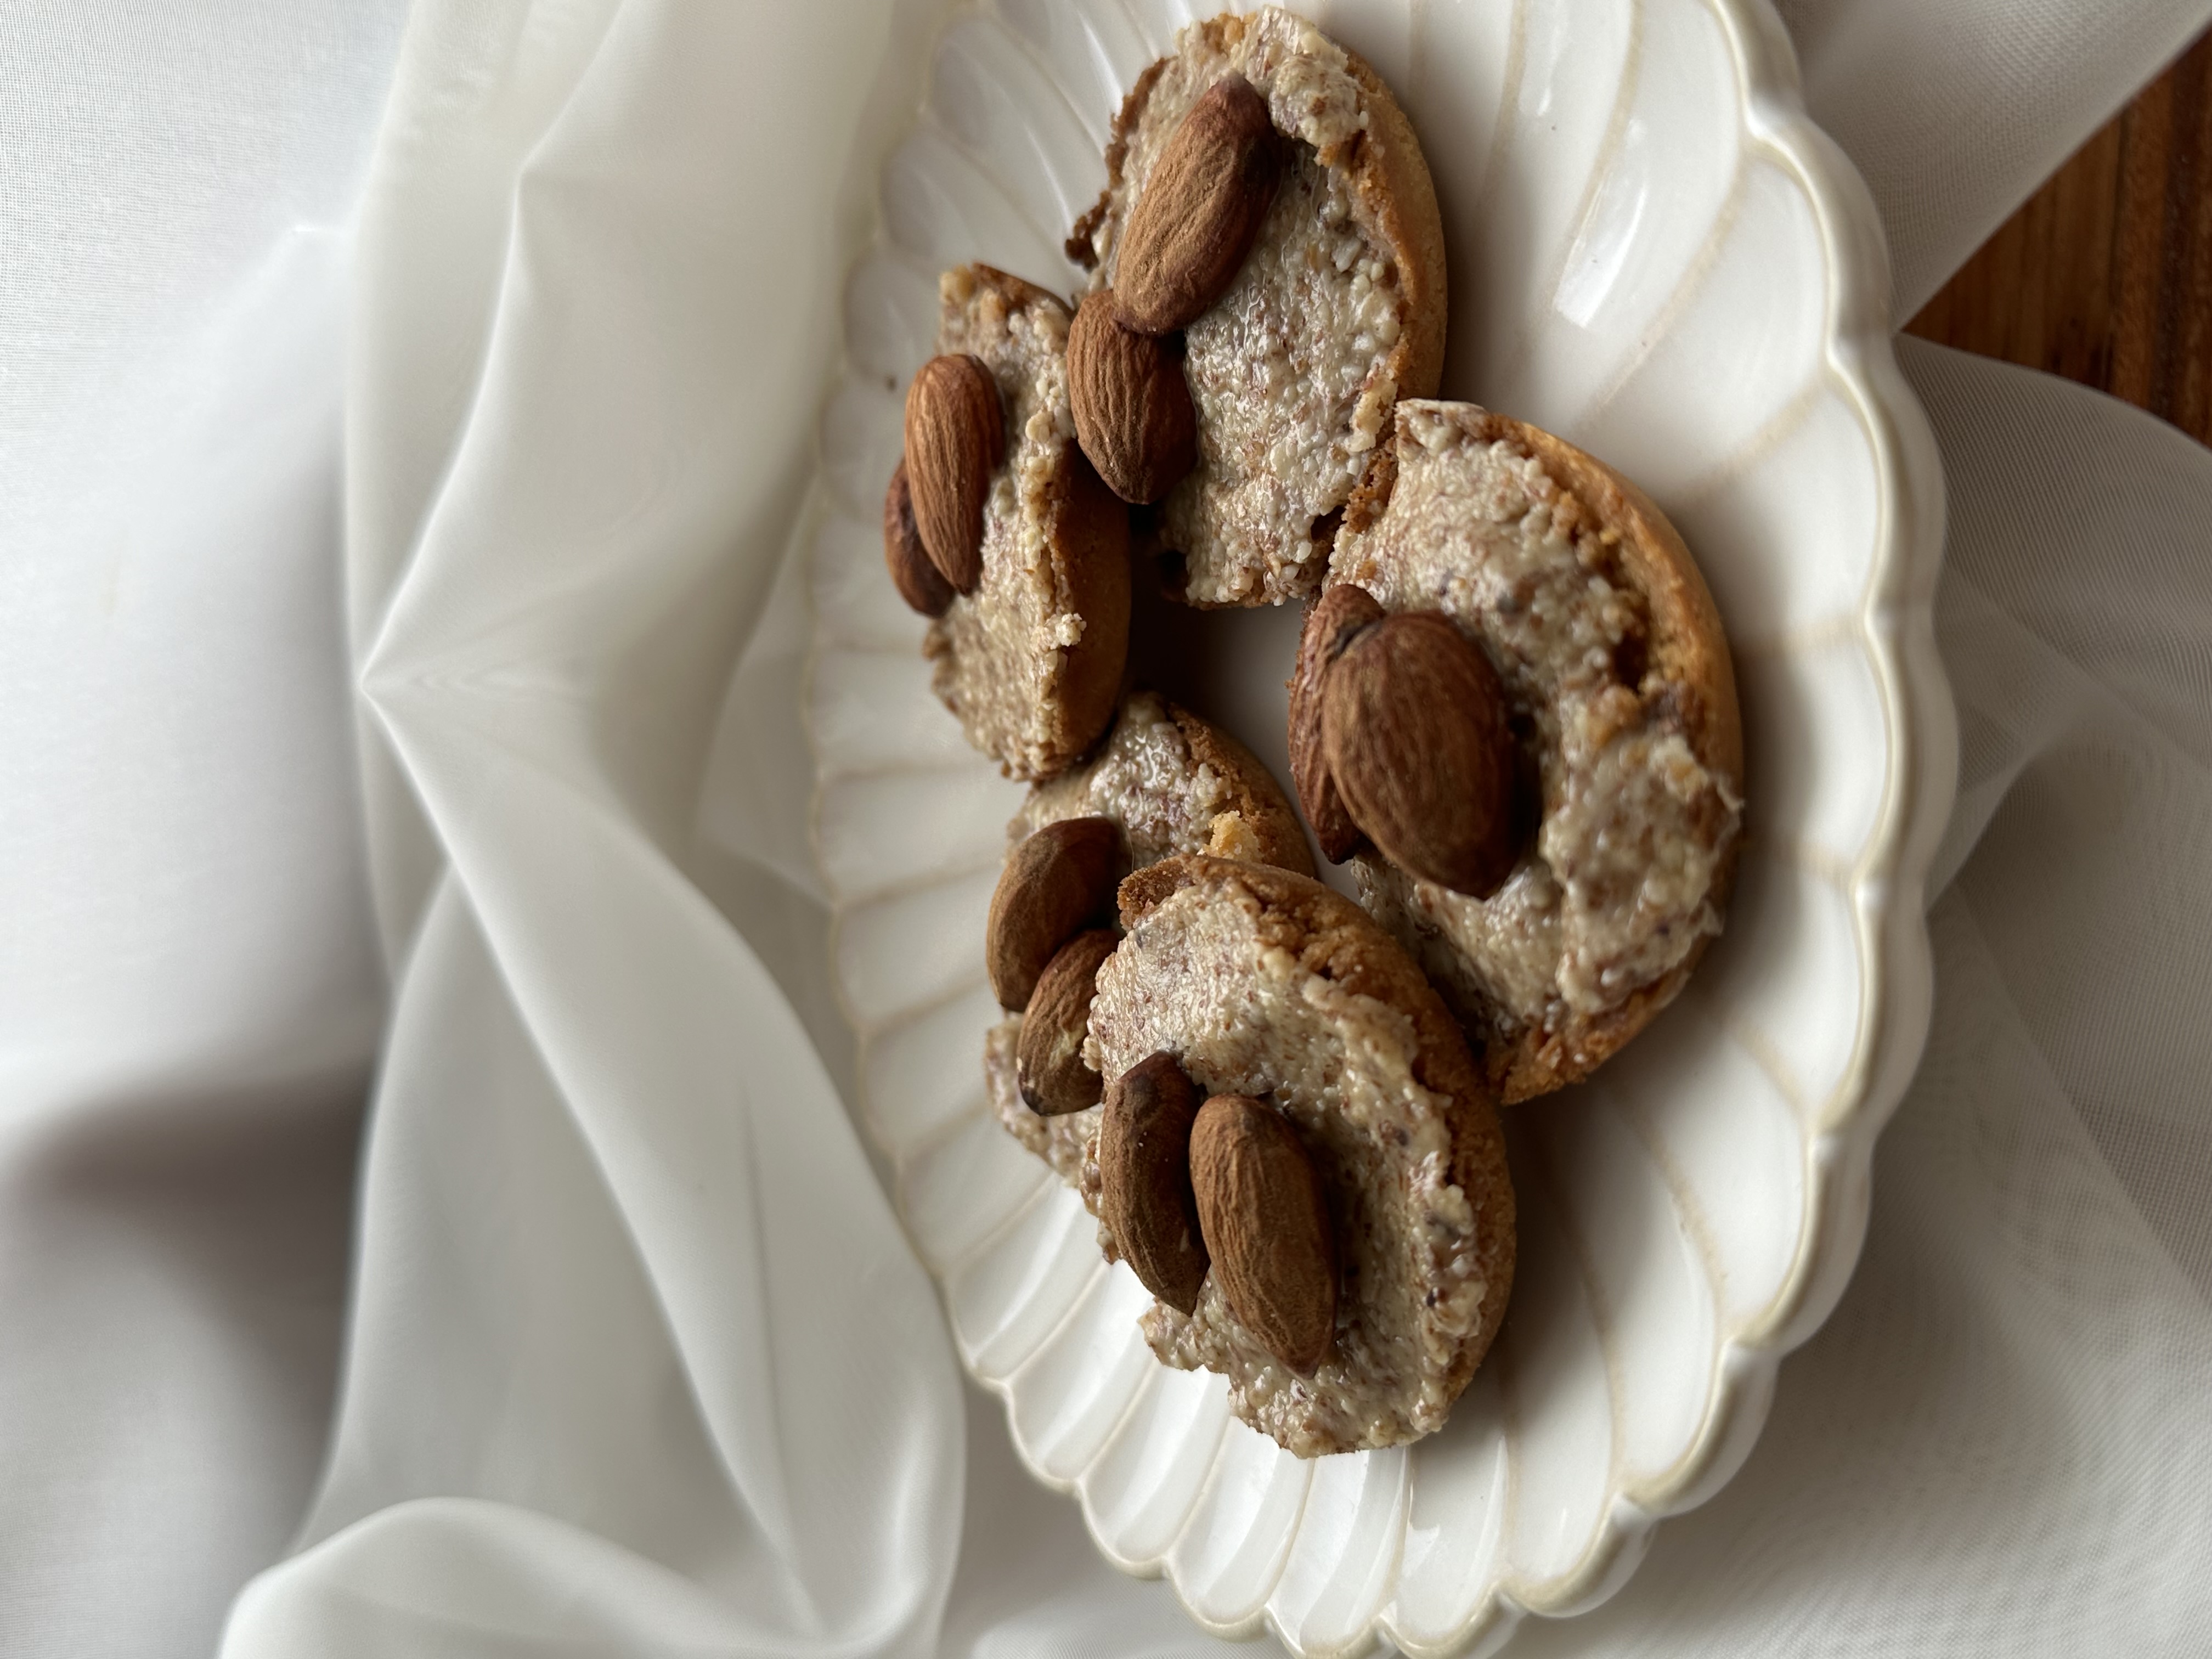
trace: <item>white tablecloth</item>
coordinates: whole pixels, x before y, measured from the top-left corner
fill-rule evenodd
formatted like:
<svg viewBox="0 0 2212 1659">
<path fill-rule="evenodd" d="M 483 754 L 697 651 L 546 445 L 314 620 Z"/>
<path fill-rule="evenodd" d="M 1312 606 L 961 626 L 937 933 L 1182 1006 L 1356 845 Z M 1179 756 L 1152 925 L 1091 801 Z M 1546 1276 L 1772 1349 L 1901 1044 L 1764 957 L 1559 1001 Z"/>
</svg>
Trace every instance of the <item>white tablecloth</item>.
<svg viewBox="0 0 2212 1659">
<path fill-rule="evenodd" d="M 0 1651 L 28 1655 L 1137 1654 L 1210 1651 L 1161 1585 L 1121 1579 L 1009 1453 L 997 1407 L 961 1385 L 931 1297 L 838 1101 L 850 1055 L 823 975 L 823 915 L 795 828 L 807 769 L 787 692 L 799 642 L 777 573 L 874 170 L 937 15 L 933 0 L 750 6 L 658 0 L 417 1 L 268 0 L 22 0 L 0 24 Z M 2212 453 L 2081 388 L 1907 342 L 1900 351 L 1945 451 L 1952 527 L 1939 622 L 1962 718 L 1963 786 L 1934 913 L 1940 1007 L 1923 1073 L 1881 1148 L 1865 1258 L 1830 1325 L 1784 1366 L 1773 1418 L 1744 1473 L 1705 1510 L 1668 1524 L 1631 1587 L 1592 1616 L 1525 1628 L 1516 1650 L 1632 1655 L 2190 1654 L 2212 1646 Z M 2212 13 L 2209 0 L 1803 0 L 1788 7 L 1813 107 L 1865 171 L 1891 232 L 1902 317 Z"/>
</svg>

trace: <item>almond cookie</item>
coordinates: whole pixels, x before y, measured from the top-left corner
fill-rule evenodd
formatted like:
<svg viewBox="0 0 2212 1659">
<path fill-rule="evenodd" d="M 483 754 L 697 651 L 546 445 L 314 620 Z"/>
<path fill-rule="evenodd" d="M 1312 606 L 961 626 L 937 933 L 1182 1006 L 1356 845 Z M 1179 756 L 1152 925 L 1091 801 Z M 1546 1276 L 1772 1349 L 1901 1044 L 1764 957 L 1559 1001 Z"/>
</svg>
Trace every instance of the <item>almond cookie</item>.
<svg viewBox="0 0 2212 1659">
<path fill-rule="evenodd" d="M 979 264 L 950 270 L 941 279 L 940 356 L 924 367 L 908 392 L 905 456 L 885 501 L 886 552 L 895 580 L 916 609 L 936 613 L 926 639 L 935 692 L 960 720 L 969 740 L 1014 778 L 1031 781 L 1062 772 L 1096 742 L 1112 720 L 1127 654 L 1129 607 L 1127 508 L 1103 487 L 1073 439 L 1065 355 L 1070 313 L 1060 300 L 1027 283 Z M 926 581 L 915 545 L 920 544 L 951 591 Z"/>
<path fill-rule="evenodd" d="M 1186 27 L 1173 53 L 1146 69 L 1122 104 L 1107 153 L 1109 185 L 1069 238 L 1069 255 L 1093 268 L 1093 289 L 1120 294 L 1116 313 L 1130 330 L 1180 340 L 1182 375 L 1196 412 L 1196 462 L 1164 497 L 1159 534 L 1182 559 L 1181 597 L 1198 606 L 1247 606 L 1311 595 L 1322 583 L 1334 526 L 1400 396 L 1431 395 L 1441 374 L 1447 301 L 1442 226 L 1430 174 L 1406 116 L 1370 66 L 1290 12 L 1267 8 Z M 1140 412 L 1169 407 L 1150 391 L 1158 366 L 1127 367 L 1133 353 L 1097 351 L 1107 401 Z M 1149 479 L 1158 469 L 1108 460 L 1102 470 Z"/>
<path fill-rule="evenodd" d="M 1339 622 L 1335 638 L 1302 650 L 1302 684 L 1316 649 L 1344 652 L 1328 670 L 1328 714 L 1355 728 L 1327 735 L 1374 756 L 1376 769 L 1433 776 L 1413 720 L 1388 716 L 1389 688 L 1370 678 L 1364 704 L 1342 681 L 1363 639 L 1357 596 L 1336 602 L 1339 584 L 1361 588 L 1396 623 L 1443 617 L 1486 659 L 1462 702 L 1501 699 L 1528 797 L 1517 814 L 1493 797 L 1467 810 L 1521 826 L 1494 878 L 1447 884 L 1372 821 L 1353 864 L 1363 902 L 1424 967 L 1482 1049 L 1489 1079 L 1509 1103 L 1583 1078 L 1634 1036 L 1676 994 L 1721 924 L 1737 852 L 1743 795 L 1741 726 L 1728 646 L 1711 597 L 1680 536 L 1644 493 L 1589 456 L 1540 429 L 1466 404 L 1404 401 L 1346 517 L 1332 562 L 1329 600 L 1309 623 Z M 1291 736 L 1310 817 L 1355 803 L 1317 799 L 1311 696 Z"/>
<path fill-rule="evenodd" d="M 1189 1134 L 1191 1168 L 1210 1265 L 1188 1312 L 1161 1298 L 1142 1320 L 1147 1341 L 1164 1364 L 1225 1374 L 1235 1413 L 1299 1456 L 1403 1444 L 1439 1427 L 1488 1347 L 1508 1302 L 1515 1257 L 1515 1203 L 1492 1097 L 1448 1011 L 1412 960 L 1354 902 L 1293 872 L 1188 854 L 1137 871 L 1120 889 L 1124 940 L 1097 973 L 1087 1051 L 1102 1075 L 1119 1080 L 1167 1054 L 1205 1103 Z M 1328 1238 L 1318 1252 L 1305 1240 L 1316 1203 Z M 1100 1240 L 1110 1260 L 1124 1251 L 1104 1220 Z"/>
<path fill-rule="evenodd" d="M 1303 830 L 1284 792 L 1260 762 L 1236 739 L 1177 705 L 1149 691 L 1129 696 L 1109 738 L 1084 765 L 1034 789 L 1008 827 L 1010 863 L 994 903 L 994 938 L 1014 926 L 1001 912 L 1014 903 L 1030 915 L 1042 908 L 1036 898 L 1010 894 L 1012 884 L 1040 885 L 1014 855 L 1049 827 L 1099 824 L 1111 830 L 1112 861 L 1101 874 L 1071 870 L 1074 891 L 1092 882 L 1090 909 L 1070 901 L 1043 927 L 1057 937 L 1030 947 L 1031 957 L 1054 957 L 1085 929 L 1112 922 L 1114 883 L 1127 872 L 1178 854 L 1197 852 L 1275 865 L 1310 875 L 1313 866 Z M 1002 1125 L 1096 1207 L 1098 1187 L 1094 1148 L 1098 1117 L 1095 1096 L 1073 1111 L 1041 1112 L 1024 1099 L 1020 1064 L 1025 1013 L 1014 1012 L 986 1036 L 984 1067 L 988 1094 Z M 1054 849 L 1052 869 L 1065 869 L 1085 851 L 1079 842 L 1072 855 Z M 1017 975 L 1000 994 L 1032 1006 Z M 1030 1045 L 1036 1060 L 1043 1038 L 1033 1030 Z"/>
</svg>

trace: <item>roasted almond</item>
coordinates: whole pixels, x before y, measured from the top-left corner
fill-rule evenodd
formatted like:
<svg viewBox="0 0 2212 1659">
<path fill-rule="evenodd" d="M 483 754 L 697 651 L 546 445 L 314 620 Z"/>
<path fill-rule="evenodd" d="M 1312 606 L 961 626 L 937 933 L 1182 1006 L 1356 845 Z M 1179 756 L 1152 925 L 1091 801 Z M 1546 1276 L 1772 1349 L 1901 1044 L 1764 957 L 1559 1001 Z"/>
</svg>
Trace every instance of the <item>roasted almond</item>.
<svg viewBox="0 0 2212 1659">
<path fill-rule="evenodd" d="M 1232 74 L 1218 82 L 1197 100 L 1163 149 L 1127 221 L 1115 265 L 1115 292 L 1120 317 L 1131 329 L 1158 335 L 1186 327 L 1207 309 L 1228 287 L 1248 255 L 1275 195 L 1280 174 L 1280 146 L 1266 101 L 1242 75 Z"/>
<path fill-rule="evenodd" d="M 929 617 L 941 617 L 951 604 L 955 592 L 929 557 L 916 527 L 905 464 L 902 458 L 891 476 L 884 506 L 884 541 L 886 562 L 893 584 L 905 603 L 913 610 Z"/>
<path fill-rule="evenodd" d="M 1111 290 L 1099 290 L 1085 296 L 1070 326 L 1066 351 L 1071 407 L 1079 443 L 1101 478 L 1124 501 L 1142 505 L 1159 501 L 1196 464 L 1196 416 L 1179 361 L 1162 339 L 1124 327 L 1116 318 Z"/>
<path fill-rule="evenodd" d="M 904 414 L 904 458 L 915 523 L 923 545 L 945 580 L 959 593 L 972 593 L 981 580 L 984 509 L 994 475 L 1004 454 L 1003 418 L 998 386 L 988 367 L 970 355 L 934 356 L 917 373 L 908 390 Z"/>
<path fill-rule="evenodd" d="M 986 964 L 994 993 L 1004 1007 L 1018 1012 L 1028 1006 L 1040 975 L 1065 943 L 1079 931 L 1113 919 L 1115 890 L 1124 863 L 1121 832 L 1113 822 L 1101 817 L 1054 822 L 1029 836 L 1011 852 L 990 902 L 986 931 Z"/>
<path fill-rule="evenodd" d="M 1334 1243 L 1320 1179 L 1296 1128 L 1286 1118 L 1257 1100 L 1239 1095 L 1208 1098 L 1196 1115 L 1190 1139 L 1191 1178 L 1204 1243 L 1231 1314 L 1288 1369 L 1309 1376 L 1330 1348 L 1338 1288 Z"/>
<path fill-rule="evenodd" d="M 1199 1093 L 1171 1054 L 1161 1051 L 1138 1063 L 1106 1088 L 1097 1146 L 1101 1185 L 1099 1213 L 1140 1282 L 1158 1297 L 1187 1315 L 1194 1313 L 1209 1262 L 1197 1213 L 1190 1168 L 1190 1139 L 1199 1105 Z"/>
<path fill-rule="evenodd" d="M 1097 971 L 1115 948 L 1118 936 L 1109 929 L 1094 929 L 1077 934 L 1056 952 L 1038 978 L 1024 1017 L 1017 1043 L 1016 1079 L 1024 1102 L 1040 1115 L 1060 1115 L 1099 1103 L 1103 1081 L 1082 1057 Z"/>
<path fill-rule="evenodd" d="M 1503 686 L 1485 653 L 1438 612 L 1395 612 L 1352 641 L 1327 671 L 1322 695 L 1323 747 L 1328 772 L 1351 816 L 1382 854 L 1416 877 L 1476 897 L 1486 897 L 1505 881 L 1516 859 L 1516 760 Z"/>
<path fill-rule="evenodd" d="M 1340 864 L 1356 852 L 1364 839 L 1331 778 L 1326 756 L 1322 726 L 1322 689 L 1328 670 L 1357 634 L 1380 622 L 1385 612 L 1366 590 L 1348 583 L 1328 587 L 1308 610 L 1290 686 L 1288 730 L 1291 770 L 1296 793 L 1323 857 Z"/>
</svg>

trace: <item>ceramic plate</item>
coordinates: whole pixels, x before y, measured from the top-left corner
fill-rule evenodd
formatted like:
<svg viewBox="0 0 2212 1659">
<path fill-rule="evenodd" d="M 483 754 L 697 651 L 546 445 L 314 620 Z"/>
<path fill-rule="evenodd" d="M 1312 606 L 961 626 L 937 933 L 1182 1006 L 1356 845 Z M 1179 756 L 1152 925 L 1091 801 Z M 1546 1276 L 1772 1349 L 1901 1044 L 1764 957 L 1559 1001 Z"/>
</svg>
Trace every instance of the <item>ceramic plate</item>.
<svg viewBox="0 0 2212 1659">
<path fill-rule="evenodd" d="M 816 632 L 807 712 L 818 763 L 817 854 L 836 906 L 835 969 L 862 1047 L 866 1120 L 897 1170 L 896 1200 L 974 1377 L 1005 1397 L 1012 1440 L 1039 1479 L 1075 1495 L 1102 1552 L 1129 1572 L 1166 1574 L 1198 1623 L 1224 1635 L 1272 1630 L 1298 1655 L 1357 1653 L 1385 1638 L 1413 1655 L 1490 1651 L 1527 1613 L 1562 1615 L 1594 1605 L 1625 1581 L 1661 1516 L 1698 1504 L 1734 1474 L 1764 1421 L 1778 1362 L 1833 1306 L 1860 1248 L 1873 1138 L 1911 1073 L 1931 1006 L 1921 886 L 1950 800 L 1954 734 L 1929 618 L 1941 540 L 1941 479 L 1929 436 L 1890 357 L 1886 258 L 1873 209 L 1850 165 L 1804 116 L 1788 38 L 1764 0 L 1386 0 L 1307 9 L 1390 82 L 1422 137 L 1444 210 L 1454 302 L 1443 396 L 1470 398 L 1565 434 L 1644 483 L 1684 532 L 1719 600 L 1736 657 L 1748 744 L 1747 845 L 1727 931 L 1677 1004 L 1591 1084 L 1511 1115 L 1522 1264 L 1506 1328 L 1445 1431 L 1411 1449 L 1300 1462 L 1230 1418 L 1222 1379 L 1158 1366 L 1136 1331 L 1146 1297 L 1125 1267 L 1106 1267 L 1081 1204 L 1000 1131 L 984 1103 L 979 1052 L 996 1012 L 981 972 L 981 924 L 1019 793 L 973 753 L 928 690 L 921 633 L 885 579 L 878 526 L 908 378 L 932 350 L 938 270 L 979 258 L 1063 292 L 1081 287 L 1060 239 L 1103 185 L 1106 129 L 1124 88 L 1194 14 L 1165 0 L 1001 0 L 952 14 L 938 40 L 924 106 L 884 168 L 880 239 L 849 277 L 846 366 L 823 423 L 811 567 Z M 1300 619 L 1293 608 L 1210 615 L 1172 692 L 1230 726 L 1285 777 L 1283 691 Z"/>
</svg>

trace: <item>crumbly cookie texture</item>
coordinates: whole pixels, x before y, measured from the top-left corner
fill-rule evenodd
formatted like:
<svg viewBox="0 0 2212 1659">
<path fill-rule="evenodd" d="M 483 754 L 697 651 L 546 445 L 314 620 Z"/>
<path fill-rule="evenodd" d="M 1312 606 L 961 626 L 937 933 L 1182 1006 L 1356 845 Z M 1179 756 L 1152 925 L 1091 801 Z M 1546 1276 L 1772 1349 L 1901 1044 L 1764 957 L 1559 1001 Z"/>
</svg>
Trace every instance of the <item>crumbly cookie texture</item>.
<svg viewBox="0 0 2212 1659">
<path fill-rule="evenodd" d="M 1281 788 L 1256 758 L 1228 734 L 1153 692 L 1131 694 L 1108 740 L 1083 765 L 1034 789 L 1007 827 L 1010 846 L 1053 823 L 1085 817 L 1104 817 L 1122 828 L 1133 868 L 1184 853 L 1202 853 L 1313 872 L 1304 830 Z M 988 1097 L 1006 1130 L 1097 1208 L 1098 1108 L 1051 1117 L 1035 1113 L 1021 1099 L 1013 1067 L 1022 1017 L 1014 1013 L 991 1029 L 986 1038 L 984 1064 Z"/>
<path fill-rule="evenodd" d="M 939 351 L 973 355 L 989 369 L 1000 389 L 1009 454 L 993 481 L 984 514 L 981 585 L 974 594 L 957 597 L 925 638 L 936 693 L 960 720 L 969 741 L 1019 780 L 1054 776 L 1094 742 L 1110 719 L 1126 647 L 1128 609 L 1126 514 L 1097 479 L 1074 442 L 1064 350 L 1071 313 L 1052 295 L 983 266 L 963 266 L 942 276 Z"/>
<path fill-rule="evenodd" d="M 1324 576 L 1334 514 L 1347 500 L 1399 395 L 1432 392 L 1442 362 L 1443 239 L 1432 186 L 1408 125 L 1370 69 L 1302 19 L 1273 7 L 1189 26 L 1132 93 L 1115 125 L 1107 192 L 1070 240 L 1096 259 L 1094 286 L 1110 286 L 1125 220 L 1165 145 L 1193 105 L 1221 77 L 1241 73 L 1266 100 L 1286 152 L 1279 191 L 1246 263 L 1218 301 L 1186 331 L 1183 371 L 1198 416 L 1199 460 L 1165 501 L 1160 533 L 1185 558 L 1184 598 L 1201 607 L 1277 603 L 1316 592 Z"/>
<path fill-rule="evenodd" d="M 1295 813 L 1277 782 L 1241 743 L 1156 693 L 1139 691 L 1127 697 L 1114 730 L 1100 750 L 1080 767 L 1035 789 L 1009 826 L 1009 841 L 1018 841 L 1053 822 L 1085 816 L 1104 817 L 1121 826 L 1133 868 L 1181 853 L 1210 851 L 1312 872 L 1310 856 Z"/>
<path fill-rule="evenodd" d="M 1440 1426 L 1493 1335 L 1510 1286 L 1515 1206 L 1492 1098 L 1449 1014 L 1406 955 L 1353 903 L 1311 880 L 1289 872 L 1199 856 L 1171 860 L 1132 876 L 1121 889 L 1126 939 L 1099 973 L 1086 1053 L 1104 1076 L 1116 1076 L 1157 1051 L 1170 1052 L 1203 1093 L 1251 1095 L 1292 1122 L 1322 1177 L 1338 1243 L 1340 1283 L 1333 1345 L 1310 1377 L 1291 1373 L 1235 1318 L 1211 1274 L 1192 1316 L 1157 1302 L 1142 1321 L 1147 1341 L 1165 1364 L 1225 1374 L 1237 1415 L 1300 1456 L 1402 1444 Z M 1111 1260 L 1119 1248 L 1103 1223 L 1100 1243 Z"/>
<path fill-rule="evenodd" d="M 1365 495 L 1348 515 L 1332 562 L 1333 579 L 1362 586 L 1389 611 L 1440 611 L 1487 653 L 1509 694 L 1517 732 L 1539 770 L 1543 811 L 1536 838 L 1499 892 L 1480 900 L 1410 877 L 1370 848 L 1354 860 L 1362 900 L 1417 957 L 1464 1020 L 1523 1075 L 1501 1080 L 1510 1100 L 1583 1073 L 1624 1041 L 1621 1012 L 1686 967 L 1718 930 L 1742 809 L 1733 689 L 1714 617 L 1709 639 L 1683 641 L 1678 615 L 1656 615 L 1652 582 L 1638 580 L 1637 550 L 1525 441 L 1526 430 L 1468 404 L 1406 401 L 1398 404 L 1393 453 L 1376 465 L 1379 514 Z M 1725 720 L 1706 706 L 1724 688 Z M 1730 740 L 1710 740 L 1717 723 Z"/>
</svg>

